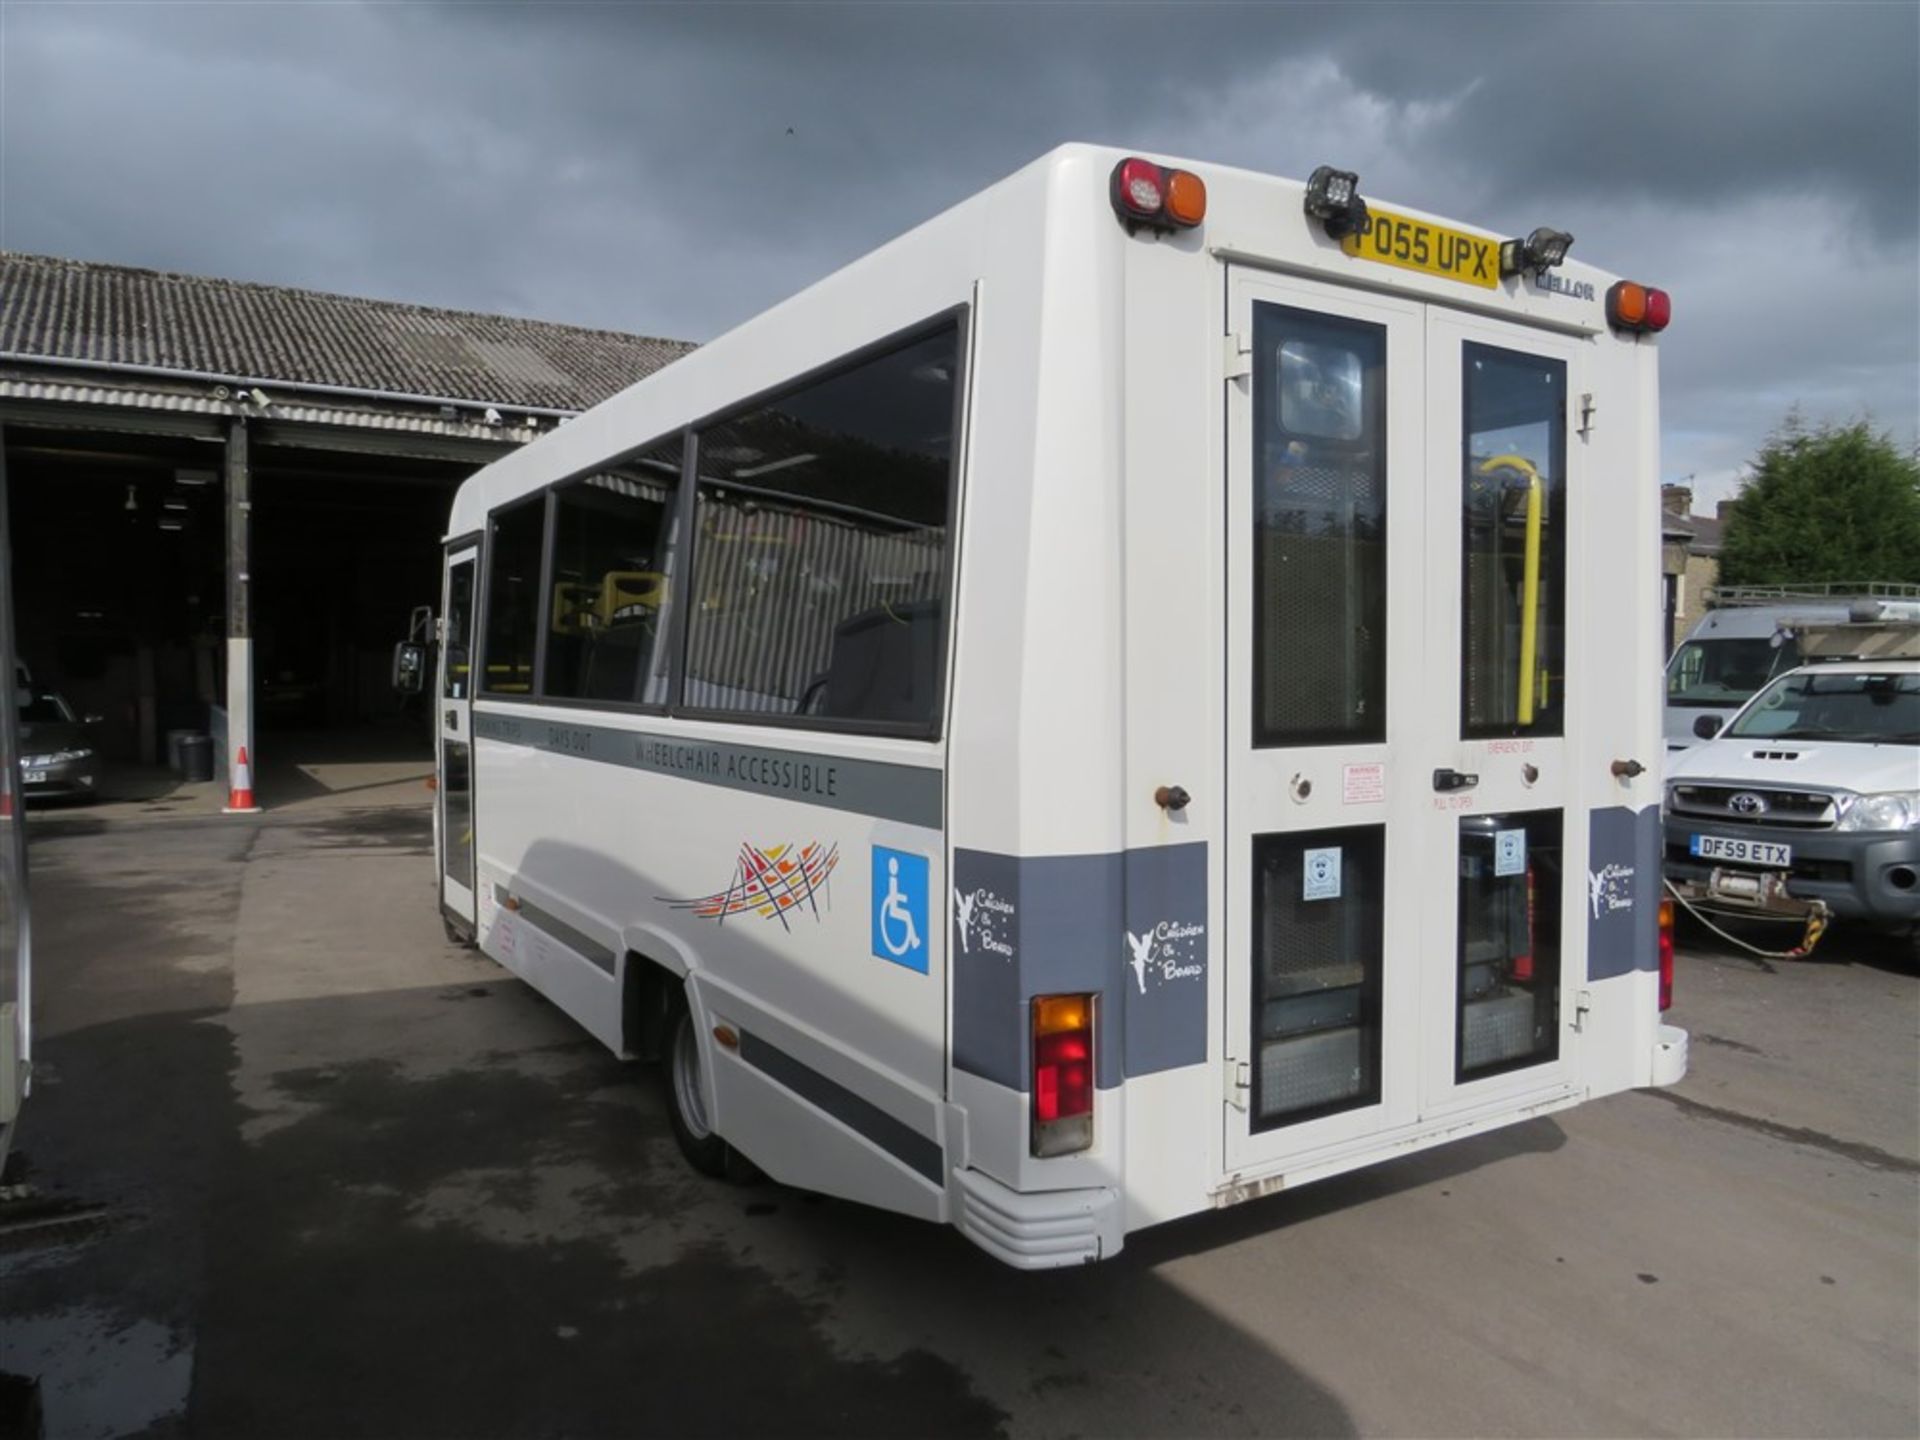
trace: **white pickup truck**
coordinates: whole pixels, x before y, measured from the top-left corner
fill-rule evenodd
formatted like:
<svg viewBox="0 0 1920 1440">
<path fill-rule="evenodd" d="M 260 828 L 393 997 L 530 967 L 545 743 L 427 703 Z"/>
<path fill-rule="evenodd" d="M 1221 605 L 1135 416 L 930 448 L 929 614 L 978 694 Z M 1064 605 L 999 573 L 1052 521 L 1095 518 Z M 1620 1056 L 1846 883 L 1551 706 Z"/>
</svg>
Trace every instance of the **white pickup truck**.
<svg viewBox="0 0 1920 1440">
<path fill-rule="evenodd" d="M 1726 914 L 1767 914 L 1788 918 L 1811 912 L 1819 901 L 1832 916 L 1920 935 L 1920 626 L 1888 626 L 1878 640 L 1868 637 L 1876 658 L 1808 664 L 1775 678 L 1749 700 L 1723 729 L 1712 725 L 1713 737 L 1670 759 L 1663 816 L 1666 875 L 1689 904 Z M 1803 651 L 1842 646 L 1857 654 L 1862 636 L 1832 640 L 1816 628 L 1800 636 Z"/>
</svg>

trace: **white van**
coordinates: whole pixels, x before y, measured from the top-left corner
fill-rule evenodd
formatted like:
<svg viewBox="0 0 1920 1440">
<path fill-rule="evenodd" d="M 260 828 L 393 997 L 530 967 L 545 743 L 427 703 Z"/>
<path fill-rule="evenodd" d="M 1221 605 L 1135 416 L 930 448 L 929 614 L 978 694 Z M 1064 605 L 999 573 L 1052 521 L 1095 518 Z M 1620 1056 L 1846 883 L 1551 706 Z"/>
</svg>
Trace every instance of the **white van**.
<svg viewBox="0 0 1920 1440">
<path fill-rule="evenodd" d="M 663 1058 L 675 1130 L 694 1165 L 722 1172 L 734 1151 L 780 1180 L 955 1226 L 1007 1264 L 1042 1268 L 1114 1255 L 1129 1232 L 1682 1074 L 1687 1036 L 1661 1023 L 1672 953 L 1660 927 L 1656 344 L 1668 297 L 1569 259 L 1559 231 L 1509 238 L 1363 199 L 1355 176 L 1323 166 L 1306 181 L 1068 145 L 470 478 L 448 526 L 438 689 L 440 902 L 447 921 L 620 1054 Z"/>
<path fill-rule="evenodd" d="M 1668 661 L 1665 736 L 1668 752 L 1683 751 L 1724 725 L 1763 685 L 1799 666 L 1804 658 L 1799 636 L 1807 627 L 1892 620 L 1920 620 L 1920 585 L 1876 582 L 1785 586 L 1724 587 L 1712 594 L 1711 607 L 1688 633 Z"/>
</svg>

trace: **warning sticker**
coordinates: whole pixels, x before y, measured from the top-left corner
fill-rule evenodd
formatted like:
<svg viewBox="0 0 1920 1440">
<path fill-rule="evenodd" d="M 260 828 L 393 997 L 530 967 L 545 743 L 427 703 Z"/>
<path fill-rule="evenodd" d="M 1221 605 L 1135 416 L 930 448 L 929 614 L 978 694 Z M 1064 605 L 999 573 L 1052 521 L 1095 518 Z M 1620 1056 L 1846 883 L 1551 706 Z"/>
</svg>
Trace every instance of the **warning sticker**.
<svg viewBox="0 0 1920 1440">
<path fill-rule="evenodd" d="M 1346 765 L 1343 770 L 1343 803 L 1347 805 L 1381 803 L 1386 799 L 1383 763 Z"/>
</svg>

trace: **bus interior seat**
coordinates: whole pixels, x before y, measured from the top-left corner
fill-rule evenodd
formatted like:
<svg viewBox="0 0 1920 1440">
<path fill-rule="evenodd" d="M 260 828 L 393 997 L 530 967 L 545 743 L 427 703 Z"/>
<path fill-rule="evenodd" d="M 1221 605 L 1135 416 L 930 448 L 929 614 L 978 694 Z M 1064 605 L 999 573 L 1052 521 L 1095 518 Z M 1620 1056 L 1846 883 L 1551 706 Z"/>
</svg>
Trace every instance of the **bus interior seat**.
<svg viewBox="0 0 1920 1440">
<path fill-rule="evenodd" d="M 583 699 L 631 703 L 641 699 L 642 678 L 652 656 L 656 624 L 652 618 L 612 625 L 590 633 L 584 639 L 586 651 L 582 667 L 581 686 Z"/>
<path fill-rule="evenodd" d="M 803 713 L 875 721 L 923 723 L 930 717 L 938 686 L 940 649 L 944 623 L 944 605 L 940 599 L 921 599 L 876 607 L 849 617 L 835 628 L 827 669 L 809 684 L 800 709 Z"/>
</svg>

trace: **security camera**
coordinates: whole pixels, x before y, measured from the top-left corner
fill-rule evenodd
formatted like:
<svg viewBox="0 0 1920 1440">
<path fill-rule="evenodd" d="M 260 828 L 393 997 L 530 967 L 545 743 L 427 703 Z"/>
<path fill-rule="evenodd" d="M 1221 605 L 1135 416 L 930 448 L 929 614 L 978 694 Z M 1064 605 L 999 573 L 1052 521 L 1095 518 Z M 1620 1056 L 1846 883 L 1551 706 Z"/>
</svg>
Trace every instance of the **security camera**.
<svg viewBox="0 0 1920 1440">
<path fill-rule="evenodd" d="M 484 423 L 490 426 L 496 426 L 502 423 L 502 416 L 499 410 L 489 406 L 484 412 L 483 417 Z"/>
<path fill-rule="evenodd" d="M 264 409 L 268 407 L 271 402 L 269 397 L 262 389 L 254 388 L 246 391 L 246 398 L 257 407 Z"/>
</svg>

